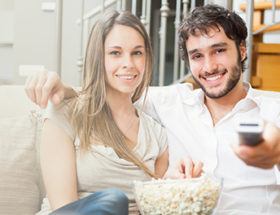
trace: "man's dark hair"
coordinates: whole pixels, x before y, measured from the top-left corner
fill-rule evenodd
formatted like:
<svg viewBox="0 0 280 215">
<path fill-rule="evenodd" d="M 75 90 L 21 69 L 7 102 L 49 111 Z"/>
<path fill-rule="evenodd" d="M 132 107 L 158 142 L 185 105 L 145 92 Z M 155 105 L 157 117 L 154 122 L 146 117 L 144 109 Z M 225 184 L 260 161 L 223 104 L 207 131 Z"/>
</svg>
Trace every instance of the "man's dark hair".
<svg viewBox="0 0 280 215">
<path fill-rule="evenodd" d="M 240 53 L 239 46 L 242 42 L 246 47 L 247 28 L 245 23 L 241 17 L 234 12 L 217 5 L 205 5 L 207 6 L 198 7 L 191 12 L 190 15 L 185 18 L 182 22 L 179 29 L 179 44 L 181 56 L 188 66 L 189 66 L 188 52 L 186 46 L 186 42 L 190 35 L 197 35 L 197 30 L 204 34 L 208 34 L 209 28 L 216 28 L 220 31 L 220 26 L 222 27 L 226 35 L 229 39 L 234 40 L 238 51 L 239 59 L 241 61 L 241 57 Z M 244 71 L 244 66 L 246 58 L 241 62 L 241 65 L 242 71 Z"/>
</svg>

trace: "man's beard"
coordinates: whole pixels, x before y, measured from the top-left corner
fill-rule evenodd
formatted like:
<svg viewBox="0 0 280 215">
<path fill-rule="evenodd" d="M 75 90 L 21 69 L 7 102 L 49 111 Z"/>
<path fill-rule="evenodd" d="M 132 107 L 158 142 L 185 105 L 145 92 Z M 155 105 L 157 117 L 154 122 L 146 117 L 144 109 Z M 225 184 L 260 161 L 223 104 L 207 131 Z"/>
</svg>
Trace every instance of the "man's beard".
<svg viewBox="0 0 280 215">
<path fill-rule="evenodd" d="M 232 73 L 230 78 L 227 83 L 225 88 L 220 92 L 217 94 L 212 93 L 206 90 L 206 88 L 202 85 L 200 81 L 193 76 L 193 78 L 195 81 L 200 87 L 203 90 L 207 97 L 211 98 L 216 99 L 220 98 L 226 95 L 236 86 L 240 79 L 241 75 L 241 65 L 236 65 L 232 67 Z M 220 73 L 222 71 L 217 70 L 210 74 Z M 226 69 L 221 73 L 228 73 L 228 70 Z"/>
</svg>

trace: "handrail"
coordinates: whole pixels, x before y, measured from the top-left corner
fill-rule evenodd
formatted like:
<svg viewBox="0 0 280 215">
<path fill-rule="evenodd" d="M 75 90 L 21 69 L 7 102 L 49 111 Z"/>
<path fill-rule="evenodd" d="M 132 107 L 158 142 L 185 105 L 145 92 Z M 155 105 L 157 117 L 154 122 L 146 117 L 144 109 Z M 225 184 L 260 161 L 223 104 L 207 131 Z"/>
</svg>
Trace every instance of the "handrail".
<svg viewBox="0 0 280 215">
<path fill-rule="evenodd" d="M 136 8 L 137 4 L 137 0 L 132 0 L 132 6 L 131 10 L 132 14 L 136 15 L 137 7 Z"/>
<path fill-rule="evenodd" d="M 146 0 L 142 1 L 142 14 L 140 18 L 141 21 L 144 26 L 146 27 L 146 21 L 147 23 L 146 16 L 146 1 L 144 1 Z"/>
<path fill-rule="evenodd" d="M 147 4 L 146 12 L 147 10 L 146 21 L 146 29 L 149 36 L 150 34 L 150 28 L 151 16 L 152 4 L 152 0 L 147 0 L 148 1 Z"/>
<path fill-rule="evenodd" d="M 275 21 L 275 16 L 276 4 L 276 0 L 273 0 L 272 9 L 273 12 L 272 17 L 272 23 L 276 22 Z"/>
<path fill-rule="evenodd" d="M 56 18 L 56 54 L 56 72 L 57 72 L 60 77 L 61 75 L 61 71 L 62 53 L 62 18 L 63 6 L 63 2 L 64 1 L 61 0 L 57 1 Z"/>
<path fill-rule="evenodd" d="M 188 1 L 190 0 L 184 0 L 182 1 L 183 5 L 183 18 L 185 18 L 188 14 L 188 6 L 190 2 Z M 185 62 L 182 60 L 180 60 L 180 78 L 181 80 L 184 76 L 185 68 Z"/>
<path fill-rule="evenodd" d="M 83 16 L 83 20 L 87 20 L 92 18 L 103 10 L 102 9 L 103 6 L 97 6 L 97 7 L 91 10 Z M 113 4 L 118 2 L 118 0 L 108 0 L 106 1 L 105 1 L 104 5 L 104 9 L 105 9 L 113 5 Z M 82 19 L 79 19 L 75 22 L 78 24 L 80 24 L 81 20 Z"/>
<path fill-rule="evenodd" d="M 264 31 L 265 31 L 265 30 L 277 25 L 280 25 L 280 21 L 270 24 L 266 25 L 258 30 L 254 32 L 253 31 L 253 35 L 256 35 Z"/>
<path fill-rule="evenodd" d="M 246 18 L 248 29 L 247 46 L 248 44 L 247 53 L 247 64 L 246 69 L 244 73 L 244 81 L 250 82 L 251 77 L 252 63 L 253 42 L 253 22 L 254 4 L 254 0 L 250 0 L 247 5 L 246 8 Z"/>
<path fill-rule="evenodd" d="M 180 14 L 181 8 L 181 0 L 177 0 L 176 3 L 176 15 L 174 25 L 175 23 L 175 37 L 174 50 L 174 54 L 173 71 L 173 82 L 177 80 L 178 78 L 178 70 L 179 56 L 179 49 L 178 40 L 179 40 L 177 32 L 178 32 L 180 23 L 180 18 L 181 12 Z"/>
<path fill-rule="evenodd" d="M 255 2 L 254 5 L 254 10 L 259 10 L 272 9 L 273 7 L 273 1 L 258 1 L 260 2 Z M 246 7 L 248 3 L 243 3 L 241 4 L 240 4 L 239 8 L 244 11 L 246 10 Z M 280 0 L 276 0 L 278 1 L 275 1 L 275 8 L 280 8 Z"/>
<path fill-rule="evenodd" d="M 169 7 L 168 0 L 162 0 L 160 11 L 161 11 L 161 16 L 160 37 L 160 56 L 159 75 L 159 86 L 163 86 L 164 85 L 165 75 L 165 63 L 166 45 L 166 40 L 167 24 L 167 20 L 169 9 Z"/>
<path fill-rule="evenodd" d="M 79 69 L 79 83 L 82 84 L 83 74 L 83 66 L 84 62 L 82 61 L 84 61 L 83 52 L 83 45 L 84 39 L 83 41 L 84 33 L 84 20 L 82 18 L 84 15 L 84 1 L 86 0 L 81 0 L 81 18 L 80 35 L 80 54 L 77 60 L 77 66 Z M 102 5 L 102 10 L 104 9 Z"/>
</svg>

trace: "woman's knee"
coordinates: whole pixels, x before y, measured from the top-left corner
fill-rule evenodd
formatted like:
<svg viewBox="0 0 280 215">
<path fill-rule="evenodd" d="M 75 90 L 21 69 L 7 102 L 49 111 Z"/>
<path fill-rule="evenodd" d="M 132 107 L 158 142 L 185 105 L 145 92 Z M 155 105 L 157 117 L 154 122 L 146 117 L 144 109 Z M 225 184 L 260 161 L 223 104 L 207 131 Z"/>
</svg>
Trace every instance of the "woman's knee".
<svg viewBox="0 0 280 215">
<path fill-rule="evenodd" d="M 126 195 L 119 189 L 115 188 L 108 188 L 90 195 L 77 201 L 71 203 L 57 210 L 52 213 L 54 215 L 89 215 L 93 214 L 98 215 L 128 215 L 128 199 Z"/>
<path fill-rule="evenodd" d="M 128 205 L 128 199 L 127 197 L 121 189 L 115 188 L 109 188 L 102 190 L 102 192 L 104 197 L 102 197 L 108 199 L 112 201 L 117 201 L 118 203 L 122 202 L 122 204 L 127 205 Z"/>
<path fill-rule="evenodd" d="M 108 188 L 101 191 L 102 195 L 102 196 L 100 200 L 102 202 L 100 206 L 107 209 L 106 210 L 109 212 L 106 214 L 114 214 L 123 215 L 127 215 L 128 213 L 129 202 L 127 197 L 122 190 L 121 190 L 117 188 Z"/>
</svg>

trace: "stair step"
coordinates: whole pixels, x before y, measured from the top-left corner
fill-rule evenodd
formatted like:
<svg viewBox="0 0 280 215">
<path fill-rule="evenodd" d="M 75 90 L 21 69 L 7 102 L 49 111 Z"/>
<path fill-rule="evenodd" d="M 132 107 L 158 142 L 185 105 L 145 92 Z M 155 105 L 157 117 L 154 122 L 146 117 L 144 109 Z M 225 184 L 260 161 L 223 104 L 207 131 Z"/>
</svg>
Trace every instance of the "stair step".
<svg viewBox="0 0 280 215">
<path fill-rule="evenodd" d="M 260 33 L 275 31 L 280 31 L 280 24 L 276 24 L 276 25 L 271 26 L 265 29 L 258 33 Z M 268 25 L 262 24 L 258 25 L 254 25 L 253 28 L 253 32 L 256 32 L 263 28 L 267 26 Z"/>
<path fill-rule="evenodd" d="M 254 10 L 260 10 L 271 9 L 272 7 L 272 1 L 257 1 L 259 2 L 255 2 L 254 5 Z M 239 5 L 240 9 L 244 11 L 246 11 L 246 7 L 248 5 L 245 3 L 243 3 Z M 280 8 L 280 0 L 277 0 L 276 3 L 276 8 Z"/>
<path fill-rule="evenodd" d="M 280 54 L 280 44 L 270 43 L 255 43 L 254 46 L 254 51 L 258 53 L 277 54 Z"/>
<path fill-rule="evenodd" d="M 256 77 L 252 79 L 255 80 L 259 79 L 259 87 L 260 89 L 276 91 L 280 91 L 280 72 L 279 74 L 280 68 L 280 63 L 279 65 L 280 59 L 280 55 L 264 54 L 260 54 L 257 58 L 256 73 Z"/>
</svg>

